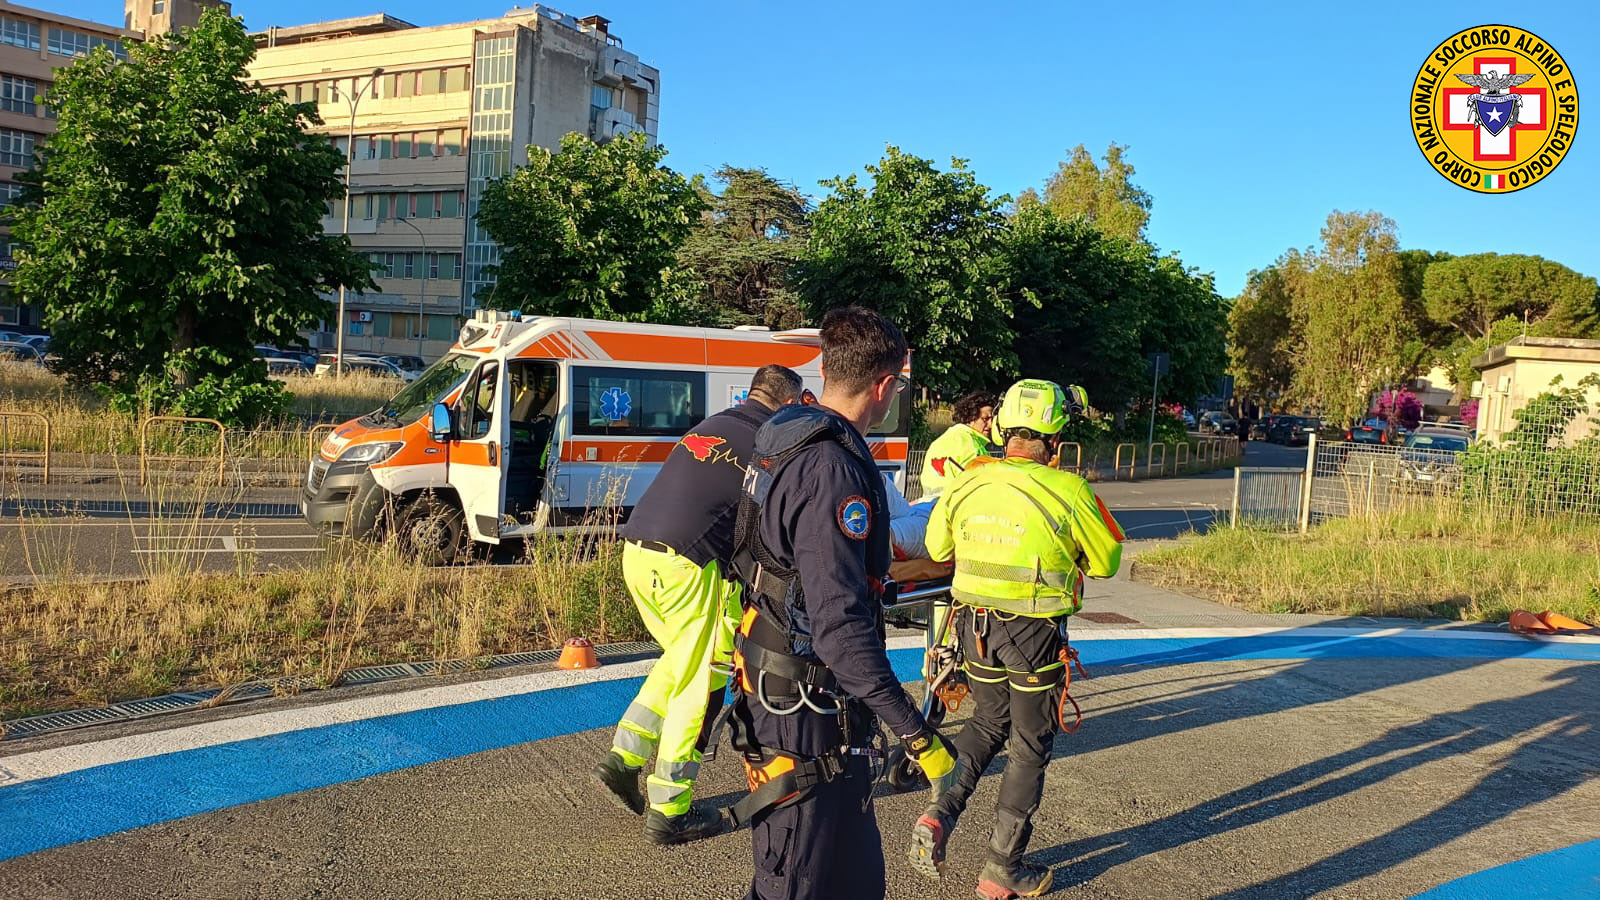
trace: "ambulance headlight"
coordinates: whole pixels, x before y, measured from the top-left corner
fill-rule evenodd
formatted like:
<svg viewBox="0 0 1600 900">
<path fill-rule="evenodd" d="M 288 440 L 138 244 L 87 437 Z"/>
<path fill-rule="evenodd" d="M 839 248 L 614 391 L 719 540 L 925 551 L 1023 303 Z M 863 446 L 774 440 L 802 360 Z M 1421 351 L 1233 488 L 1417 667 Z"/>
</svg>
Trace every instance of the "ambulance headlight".
<svg viewBox="0 0 1600 900">
<path fill-rule="evenodd" d="M 336 460 L 341 463 L 374 464 L 384 461 L 395 455 L 404 445 L 402 441 L 351 444 Z"/>
</svg>

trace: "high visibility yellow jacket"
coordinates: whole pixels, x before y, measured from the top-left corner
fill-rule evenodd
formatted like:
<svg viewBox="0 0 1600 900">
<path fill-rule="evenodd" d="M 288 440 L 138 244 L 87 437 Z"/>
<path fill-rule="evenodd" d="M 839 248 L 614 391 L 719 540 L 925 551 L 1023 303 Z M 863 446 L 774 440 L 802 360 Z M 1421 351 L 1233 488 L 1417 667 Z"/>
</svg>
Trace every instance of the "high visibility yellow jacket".
<svg viewBox="0 0 1600 900">
<path fill-rule="evenodd" d="M 967 468 L 973 459 L 988 455 L 991 445 L 986 436 L 966 424 L 956 423 L 947 429 L 928 448 L 921 475 L 922 497 L 926 498 L 940 495 L 954 478 Z"/>
<path fill-rule="evenodd" d="M 1031 617 L 1049 617 L 1077 612 L 1081 605 L 1084 576 L 1111 577 L 1119 567 L 1124 535 L 1116 521 L 1082 477 L 1021 458 L 1009 458 L 1000 463 L 975 467 L 954 480 L 933 509 L 925 537 L 932 560 L 957 560 L 951 593 L 958 602 Z"/>
</svg>

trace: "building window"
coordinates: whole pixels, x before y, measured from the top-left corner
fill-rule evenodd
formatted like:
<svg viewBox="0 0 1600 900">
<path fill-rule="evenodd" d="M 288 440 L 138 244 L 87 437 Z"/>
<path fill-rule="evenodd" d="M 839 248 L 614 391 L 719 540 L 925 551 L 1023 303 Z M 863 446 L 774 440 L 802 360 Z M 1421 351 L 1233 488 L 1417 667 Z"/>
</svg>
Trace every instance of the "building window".
<svg viewBox="0 0 1600 900">
<path fill-rule="evenodd" d="M 460 192 L 445 192 L 440 195 L 439 216 L 443 218 L 457 218 L 461 216 L 461 197 Z"/>
<path fill-rule="evenodd" d="M 32 115 L 36 115 L 37 105 L 36 99 L 38 85 L 33 80 L 9 75 L 0 75 L 0 109 Z"/>
<path fill-rule="evenodd" d="M 27 168 L 33 166 L 36 135 L 29 132 L 0 128 L 0 165 Z"/>
<path fill-rule="evenodd" d="M 160 15 L 165 13 L 165 0 L 154 0 L 152 10 L 153 15 Z"/>
<path fill-rule="evenodd" d="M 95 48 L 104 47 L 119 59 L 126 59 L 126 50 L 120 42 L 114 39 L 90 35 L 85 33 L 51 27 L 48 31 L 48 41 L 47 48 L 50 53 L 65 56 L 75 56 L 86 55 Z"/>
<path fill-rule="evenodd" d="M 439 132 L 437 156 L 459 156 L 462 151 L 462 129 L 444 129 Z"/>
<path fill-rule="evenodd" d="M 0 43 L 37 51 L 40 47 L 40 31 L 37 23 L 0 16 Z"/>
<path fill-rule="evenodd" d="M 419 132 L 414 135 L 417 157 L 431 157 L 435 155 L 434 148 L 435 144 L 436 132 Z"/>
<path fill-rule="evenodd" d="M 390 196 L 388 193 L 377 194 L 377 208 L 376 217 L 379 221 L 389 219 Z"/>
<path fill-rule="evenodd" d="M 448 93 L 460 92 L 467 89 L 467 74 L 468 70 L 464 67 L 455 67 L 444 70 L 444 90 Z"/>
<path fill-rule="evenodd" d="M 395 144 L 394 155 L 397 158 L 412 158 L 412 136 L 408 133 L 406 134 L 396 134 L 394 137 Z"/>
<path fill-rule="evenodd" d="M 7 182 L 0 182 L 0 207 L 10 206 L 17 202 L 23 190 L 23 186 L 18 184 Z"/>
</svg>

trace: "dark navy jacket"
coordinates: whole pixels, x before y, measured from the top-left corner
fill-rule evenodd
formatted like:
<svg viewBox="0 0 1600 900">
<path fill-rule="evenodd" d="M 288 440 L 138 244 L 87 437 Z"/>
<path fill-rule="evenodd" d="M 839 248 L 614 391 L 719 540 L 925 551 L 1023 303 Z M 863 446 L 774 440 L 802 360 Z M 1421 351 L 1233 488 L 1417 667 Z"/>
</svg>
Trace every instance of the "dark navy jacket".
<svg viewBox="0 0 1600 900">
<path fill-rule="evenodd" d="M 769 420 L 757 437 L 758 455 L 783 442 L 780 431 L 805 431 L 807 422 L 820 414 L 836 419 L 866 462 L 834 439 L 816 440 L 794 453 L 773 471 L 773 480 L 758 521 L 762 543 L 779 563 L 798 572 L 806 620 L 792 625 L 811 634 L 811 652 L 823 662 L 848 694 L 866 703 L 898 736 L 910 736 L 925 725 L 888 661 L 879 622 L 880 600 L 871 580 L 887 576 L 889 524 L 882 480 L 858 431 L 838 414 L 816 405 L 787 407 Z"/>
<path fill-rule="evenodd" d="M 623 527 L 622 536 L 628 540 L 663 543 L 701 567 L 718 560 L 727 578 L 727 562 L 733 550 L 734 529 L 745 470 L 748 465 L 757 429 L 772 416 L 772 410 L 753 400 L 711 416 L 696 426 L 677 443 Z"/>
</svg>

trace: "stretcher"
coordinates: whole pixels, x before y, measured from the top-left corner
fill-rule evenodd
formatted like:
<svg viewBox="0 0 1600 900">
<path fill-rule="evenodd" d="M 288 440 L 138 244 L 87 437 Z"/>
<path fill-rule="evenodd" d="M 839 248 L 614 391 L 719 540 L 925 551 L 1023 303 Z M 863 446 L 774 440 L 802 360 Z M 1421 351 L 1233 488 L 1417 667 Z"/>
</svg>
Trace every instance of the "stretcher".
<svg viewBox="0 0 1600 900">
<path fill-rule="evenodd" d="M 897 595 L 885 605 L 885 621 L 890 627 L 917 630 L 924 632 L 923 674 L 927 686 L 921 706 L 922 715 L 932 728 L 940 725 L 948 712 L 958 708 L 967 693 L 967 686 L 952 651 L 947 650 L 947 631 L 953 605 L 949 567 L 934 564 L 921 572 L 891 572 L 901 577 L 907 574 L 935 575 L 901 582 Z M 891 735 L 886 745 L 892 748 L 885 758 L 884 780 L 897 792 L 907 792 L 929 788 L 929 782 L 895 737 Z"/>
</svg>

